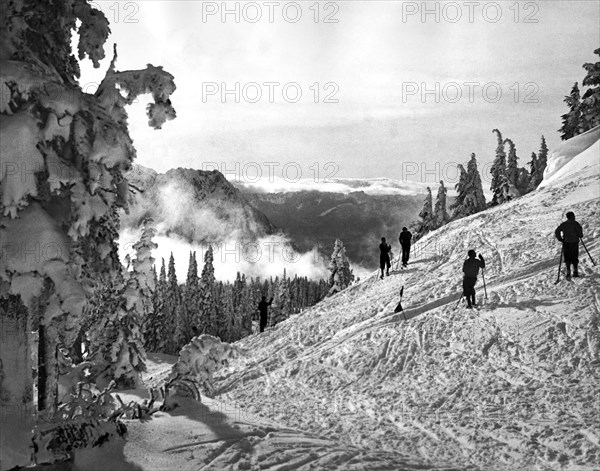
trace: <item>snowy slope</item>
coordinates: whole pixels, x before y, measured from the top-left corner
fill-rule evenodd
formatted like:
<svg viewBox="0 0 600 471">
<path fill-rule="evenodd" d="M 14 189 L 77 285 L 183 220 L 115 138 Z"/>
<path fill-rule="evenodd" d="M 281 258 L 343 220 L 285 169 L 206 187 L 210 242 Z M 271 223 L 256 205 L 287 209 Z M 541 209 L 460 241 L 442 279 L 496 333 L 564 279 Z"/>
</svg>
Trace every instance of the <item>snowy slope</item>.
<svg viewBox="0 0 600 471">
<path fill-rule="evenodd" d="M 550 153 L 544 175 L 544 179 L 540 187 L 546 187 L 564 179 L 575 180 L 580 172 L 589 173 L 598 173 L 600 164 L 600 125 L 561 144 Z"/>
<path fill-rule="evenodd" d="M 127 439 L 107 446 L 76 452 L 73 464 L 61 465 L 54 469 L 77 471 L 124 471 L 175 470 L 179 471 L 268 470 L 302 470 L 306 469 L 331 470 L 396 470 L 399 466 L 405 470 L 457 470 L 451 466 L 430 467 L 397 451 L 391 452 L 367 450 L 289 428 L 269 418 L 259 417 L 251 410 L 204 397 L 201 403 L 188 399 L 178 399 L 180 406 L 170 412 L 155 412 L 150 420 L 123 420 L 127 427 Z M 150 355 L 146 380 L 151 385 L 166 376 L 176 358 L 165 355 Z M 138 391 L 119 392 L 124 403 L 134 400 L 140 402 L 146 396 Z"/>
<path fill-rule="evenodd" d="M 261 335 L 249 337 L 238 344 L 248 352 L 247 358 L 219 377 L 220 399 L 295 428 L 358 447 L 390 452 L 399 450 L 432 465 L 476 466 L 481 469 L 596 469 L 600 460 L 600 418 L 598 385 L 600 381 L 600 273 L 581 249 L 580 280 L 555 284 L 560 248 L 552 233 L 569 209 L 574 211 L 583 226 L 586 244 L 596 260 L 600 260 L 600 204 L 598 167 L 586 164 L 597 145 L 597 141 L 548 178 L 546 187 L 518 200 L 447 225 L 417 243 L 409 269 L 379 281 L 376 274 Z M 479 279 L 477 288 L 481 311 L 453 310 L 460 295 L 462 261 L 471 247 L 486 256 L 487 302 Z M 404 313 L 393 314 L 401 286 L 405 286 Z M 570 182 L 569 167 L 578 173 Z"/>
</svg>

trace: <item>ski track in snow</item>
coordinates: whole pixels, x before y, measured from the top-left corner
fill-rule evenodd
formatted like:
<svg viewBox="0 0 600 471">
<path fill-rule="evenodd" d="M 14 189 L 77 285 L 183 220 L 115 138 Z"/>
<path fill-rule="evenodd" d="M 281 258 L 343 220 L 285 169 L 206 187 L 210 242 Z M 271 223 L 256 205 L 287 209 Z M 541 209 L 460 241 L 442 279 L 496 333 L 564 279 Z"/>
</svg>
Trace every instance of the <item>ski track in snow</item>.
<svg viewBox="0 0 600 471">
<path fill-rule="evenodd" d="M 412 253 L 420 253 L 407 270 L 395 271 L 381 281 L 378 273 L 260 335 L 254 335 L 239 342 L 248 355 L 218 376 L 219 399 L 284 425 L 349 446 L 412 457 L 427 467 L 443 463 L 462 469 L 550 469 L 593 470 L 600 461 L 599 427 L 600 341 L 600 270 L 592 266 L 582 246 L 580 256 L 580 280 L 555 284 L 560 250 L 553 233 L 568 208 L 574 211 L 584 228 L 585 242 L 595 259 L 599 259 L 600 243 L 591 237 L 600 216 L 599 175 L 591 173 L 575 182 L 547 188 L 495 208 L 448 225 L 418 241 Z M 481 275 L 476 286 L 480 310 L 453 309 L 461 294 L 462 264 L 469 247 L 484 254 L 488 300 L 484 299 Z M 403 313 L 392 313 L 404 285 Z M 333 466 L 322 469 L 351 469 Z"/>
</svg>

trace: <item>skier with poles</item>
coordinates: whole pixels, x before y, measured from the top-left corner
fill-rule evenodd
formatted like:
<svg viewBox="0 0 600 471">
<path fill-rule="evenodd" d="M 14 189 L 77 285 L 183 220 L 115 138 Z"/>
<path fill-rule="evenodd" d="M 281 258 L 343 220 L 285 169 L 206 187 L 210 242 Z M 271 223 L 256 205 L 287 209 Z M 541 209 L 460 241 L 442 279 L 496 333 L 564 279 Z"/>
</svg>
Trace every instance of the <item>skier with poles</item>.
<svg viewBox="0 0 600 471">
<path fill-rule="evenodd" d="M 564 255 L 564 260 L 566 267 L 566 279 L 571 280 L 571 265 L 573 265 L 573 277 L 579 277 L 578 270 L 578 263 L 579 241 L 583 236 L 582 227 L 575 219 L 575 214 L 570 211 L 566 213 L 567 220 L 559 225 L 555 231 L 555 236 L 562 244 L 561 259 Z M 558 282 L 560 278 L 560 261 L 559 264 L 559 277 Z"/>
<path fill-rule="evenodd" d="M 477 281 L 477 277 L 480 268 L 485 269 L 485 262 L 482 255 L 480 253 L 477 260 L 475 250 L 468 250 L 468 256 L 463 265 L 463 271 L 464 275 L 463 282 L 463 293 L 460 299 L 465 296 L 467 300 L 467 308 L 470 309 L 477 306 L 475 302 L 475 285 Z"/>
<path fill-rule="evenodd" d="M 389 272 L 391 264 L 390 260 L 390 256 L 391 246 L 386 243 L 386 238 L 382 236 L 381 240 L 381 244 L 379 245 L 380 253 L 380 264 L 381 274 L 380 278 L 383 279 L 384 277 L 384 268 L 387 268 L 386 275 L 389 276 Z"/>
</svg>

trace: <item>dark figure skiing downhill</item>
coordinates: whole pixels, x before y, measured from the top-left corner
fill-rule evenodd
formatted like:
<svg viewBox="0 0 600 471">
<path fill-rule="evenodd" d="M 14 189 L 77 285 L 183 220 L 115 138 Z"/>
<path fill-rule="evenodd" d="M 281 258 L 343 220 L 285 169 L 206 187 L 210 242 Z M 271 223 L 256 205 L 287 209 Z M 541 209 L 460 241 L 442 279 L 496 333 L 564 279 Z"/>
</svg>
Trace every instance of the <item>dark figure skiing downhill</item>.
<svg viewBox="0 0 600 471">
<path fill-rule="evenodd" d="M 463 268 L 464 277 L 463 280 L 463 293 L 467 300 L 467 308 L 471 309 L 473 305 L 476 306 L 475 299 L 475 286 L 480 268 L 485 268 L 485 262 L 481 254 L 479 254 L 479 261 L 476 257 L 476 252 L 473 250 L 468 250 L 468 259 L 464 261 Z"/>
<path fill-rule="evenodd" d="M 403 227 L 399 237 L 399 241 L 401 246 L 402 252 L 402 266 L 406 268 L 409 258 L 411 244 L 412 234 L 406 227 Z"/>
<path fill-rule="evenodd" d="M 391 246 L 386 243 L 385 237 L 381 237 L 381 244 L 379 245 L 380 253 L 380 258 L 381 280 L 384 276 L 384 268 L 386 268 L 386 275 L 389 276 L 389 271 L 391 264 L 390 260 L 390 256 Z"/>
<path fill-rule="evenodd" d="M 575 220 L 575 216 L 573 212 L 566 213 L 567 220 L 558 226 L 555 231 L 555 235 L 558 240 L 563 243 L 563 253 L 567 271 L 566 278 L 571 279 L 571 265 L 573 265 L 573 277 L 579 277 L 578 270 L 579 239 L 583 237 L 582 226 Z"/>
<path fill-rule="evenodd" d="M 267 324 L 268 318 L 268 307 L 273 303 L 273 298 L 270 298 L 269 302 L 266 301 L 266 297 L 262 295 L 262 298 L 258 305 L 258 309 L 260 313 L 260 333 L 264 332 L 264 330 Z"/>
</svg>

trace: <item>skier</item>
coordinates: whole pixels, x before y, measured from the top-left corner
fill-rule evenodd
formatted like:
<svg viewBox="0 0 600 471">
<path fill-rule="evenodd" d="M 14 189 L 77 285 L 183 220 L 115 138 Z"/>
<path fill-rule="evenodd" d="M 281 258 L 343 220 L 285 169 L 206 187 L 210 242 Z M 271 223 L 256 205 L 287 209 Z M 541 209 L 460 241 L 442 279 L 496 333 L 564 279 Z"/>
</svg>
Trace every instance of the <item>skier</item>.
<svg viewBox="0 0 600 471">
<path fill-rule="evenodd" d="M 407 263 L 409 259 L 410 249 L 411 244 L 412 234 L 406 227 L 403 227 L 399 237 L 399 241 L 401 246 L 402 252 L 402 266 L 407 268 Z"/>
<path fill-rule="evenodd" d="M 264 330 L 267 324 L 268 318 L 268 307 L 273 303 L 273 297 L 270 298 L 269 302 L 266 301 L 266 296 L 262 296 L 262 298 L 258 305 L 258 309 L 260 313 L 260 333 L 264 332 Z"/>
<path fill-rule="evenodd" d="M 476 259 L 476 252 L 472 249 L 468 251 L 468 259 L 464 261 L 463 268 L 464 277 L 463 280 L 463 294 L 467 300 L 467 308 L 470 309 L 474 306 L 477 306 L 475 302 L 475 290 L 474 288 L 477 280 L 477 276 L 480 268 L 485 268 L 485 262 L 482 255 L 479 253 L 479 260 Z"/>
<path fill-rule="evenodd" d="M 391 264 L 390 260 L 390 256 L 391 246 L 386 243 L 385 237 L 381 237 L 381 244 L 379 245 L 380 253 L 380 259 L 381 279 L 385 278 L 384 277 L 384 268 L 386 268 L 386 275 L 389 276 L 389 271 Z"/>
<path fill-rule="evenodd" d="M 573 265 L 573 277 L 579 277 L 578 270 L 578 261 L 579 239 L 583 237 L 582 227 L 575 219 L 575 214 L 570 211 L 566 213 L 567 220 L 559 225 L 555 231 L 555 235 L 558 240 L 563 243 L 563 249 L 564 259 L 566 266 L 567 273 L 566 278 L 571 280 L 571 265 Z"/>
</svg>

